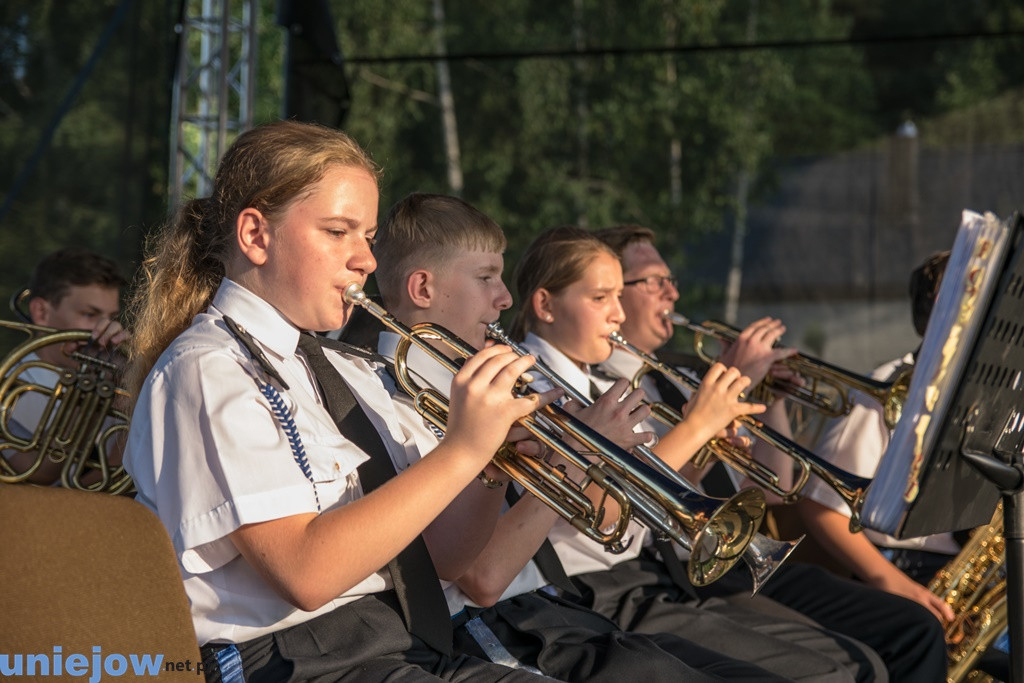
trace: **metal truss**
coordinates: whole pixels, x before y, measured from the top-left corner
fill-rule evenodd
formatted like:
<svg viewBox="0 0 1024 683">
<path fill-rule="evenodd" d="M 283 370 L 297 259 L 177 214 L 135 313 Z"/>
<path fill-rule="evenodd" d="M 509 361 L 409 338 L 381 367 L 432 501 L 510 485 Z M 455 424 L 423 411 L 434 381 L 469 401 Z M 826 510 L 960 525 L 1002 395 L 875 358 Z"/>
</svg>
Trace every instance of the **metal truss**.
<svg viewBox="0 0 1024 683">
<path fill-rule="evenodd" d="M 175 28 L 179 35 L 177 64 L 174 78 L 171 119 L 171 154 L 169 178 L 169 206 L 172 210 L 185 198 L 207 196 L 211 193 L 216 166 L 224 152 L 237 135 L 252 127 L 255 79 L 257 0 L 182 0 L 181 20 Z"/>
</svg>

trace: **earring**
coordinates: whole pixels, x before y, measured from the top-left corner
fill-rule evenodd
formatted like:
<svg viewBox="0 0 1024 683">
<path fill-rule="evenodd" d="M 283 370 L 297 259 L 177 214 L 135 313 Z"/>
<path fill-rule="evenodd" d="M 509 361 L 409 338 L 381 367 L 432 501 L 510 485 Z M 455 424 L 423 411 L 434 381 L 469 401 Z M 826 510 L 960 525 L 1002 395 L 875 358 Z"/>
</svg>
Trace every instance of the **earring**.
<svg viewBox="0 0 1024 683">
<path fill-rule="evenodd" d="M 544 321 L 549 323 L 553 322 L 553 316 L 550 314 L 546 314 L 544 317 Z"/>
</svg>

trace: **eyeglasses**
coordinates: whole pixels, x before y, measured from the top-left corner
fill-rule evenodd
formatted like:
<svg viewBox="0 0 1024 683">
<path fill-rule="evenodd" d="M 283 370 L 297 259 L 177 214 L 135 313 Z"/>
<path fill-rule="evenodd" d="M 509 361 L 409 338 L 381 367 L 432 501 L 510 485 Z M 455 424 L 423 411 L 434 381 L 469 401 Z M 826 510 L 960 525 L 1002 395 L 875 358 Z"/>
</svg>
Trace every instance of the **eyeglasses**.
<svg viewBox="0 0 1024 683">
<path fill-rule="evenodd" d="M 663 291 L 666 283 L 670 284 L 673 288 L 678 288 L 678 279 L 673 276 L 650 275 L 646 277 L 623 282 L 623 286 L 641 285 L 642 289 L 649 293 L 658 293 Z"/>
</svg>

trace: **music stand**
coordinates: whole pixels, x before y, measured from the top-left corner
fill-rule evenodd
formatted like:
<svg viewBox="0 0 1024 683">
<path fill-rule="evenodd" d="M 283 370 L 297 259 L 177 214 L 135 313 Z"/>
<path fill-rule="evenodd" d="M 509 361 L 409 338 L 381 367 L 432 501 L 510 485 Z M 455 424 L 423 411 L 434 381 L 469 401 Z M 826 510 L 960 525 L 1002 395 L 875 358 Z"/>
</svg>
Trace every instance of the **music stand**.
<svg viewBox="0 0 1024 683">
<path fill-rule="evenodd" d="M 942 427 L 925 457 L 918 478 L 918 491 L 895 527 L 879 529 L 900 539 L 976 527 L 989 521 L 1000 497 L 1003 503 L 1008 623 L 1010 642 L 1010 681 L 1024 683 L 1024 218 L 1017 214 L 1007 222 L 1010 230 L 997 285 L 987 306 L 979 301 L 977 314 L 985 316 L 946 409 L 931 416 Z M 869 497 L 864 510 L 881 508 L 885 501 Z"/>
</svg>

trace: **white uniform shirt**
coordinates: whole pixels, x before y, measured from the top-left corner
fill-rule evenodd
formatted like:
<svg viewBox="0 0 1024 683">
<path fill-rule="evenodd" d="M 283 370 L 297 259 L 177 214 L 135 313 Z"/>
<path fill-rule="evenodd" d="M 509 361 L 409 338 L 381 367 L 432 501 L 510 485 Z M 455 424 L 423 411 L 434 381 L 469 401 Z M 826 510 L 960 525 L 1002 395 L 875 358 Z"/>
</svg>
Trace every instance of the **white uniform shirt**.
<svg viewBox="0 0 1024 683">
<path fill-rule="evenodd" d="M 35 431 L 41 420 L 49 399 L 38 392 L 33 391 L 24 393 L 15 404 L 9 416 L 8 427 L 15 436 L 22 438 L 29 438 Z M 18 380 L 31 384 L 37 384 L 47 389 L 55 389 L 60 376 L 48 368 L 36 366 L 29 366 L 21 370 L 18 374 Z M 22 359 L 21 364 L 38 363 L 43 361 L 34 352 L 27 355 Z"/>
<path fill-rule="evenodd" d="M 302 611 L 281 598 L 240 554 L 228 535 L 243 525 L 317 511 L 317 496 L 323 511 L 362 497 L 356 468 L 369 457 L 342 436 L 321 401 L 305 361 L 295 353 L 299 332 L 274 307 L 246 289 L 225 278 L 212 303 L 161 355 L 142 387 L 134 413 L 124 462 L 138 488 L 138 499 L 157 513 L 169 532 L 178 557 L 199 643 L 244 641 L 303 622 L 346 603 L 391 587 L 390 575 L 385 569 L 373 574 L 313 613 Z M 416 446 L 404 433 L 373 364 L 325 350 L 379 433 L 397 469 L 404 469 L 416 456 Z M 254 380 L 270 381 L 222 322 L 227 314 L 250 333 L 291 389 L 278 388 L 297 426 L 317 490 L 296 463 L 284 432 Z"/>
<path fill-rule="evenodd" d="M 414 408 L 411 397 L 392 383 L 384 382 L 392 391 L 400 421 L 413 433 L 423 455 L 430 453 L 440 440 L 440 436 Z M 413 374 L 413 379 L 422 387 L 432 387 L 447 397 L 450 393 L 452 374 L 420 349 L 413 347 L 407 355 L 408 368 Z M 504 600 L 542 588 L 548 583 L 534 561 L 530 560 L 513 580 L 503 593 L 500 600 Z M 451 613 L 455 614 L 468 604 L 479 607 L 456 584 L 442 581 Z M 392 361 L 400 338 L 396 333 L 384 332 L 379 335 L 378 353 Z M 474 481 L 470 486 L 482 485 Z"/>
<path fill-rule="evenodd" d="M 852 392 L 853 407 L 849 415 L 832 420 L 823 434 L 816 452 L 824 459 L 844 470 L 865 478 L 873 477 L 892 435 L 884 420 L 883 408 L 879 402 L 859 392 Z M 949 533 L 901 540 L 873 530 L 865 529 L 864 533 L 874 544 L 888 548 L 910 548 L 955 555 L 960 549 Z M 804 489 L 804 494 L 824 506 L 849 517 L 849 508 L 831 488 L 817 477 L 812 477 Z M 913 364 L 913 356 L 909 354 L 903 358 L 891 361 L 872 372 L 872 378 L 883 380 L 889 379 L 900 364 Z"/>
<path fill-rule="evenodd" d="M 633 539 L 628 549 L 619 555 L 607 552 L 602 545 L 584 536 L 563 520 L 559 520 L 548 536 L 569 576 L 609 569 L 615 565 L 638 556 L 644 543 L 647 529 L 635 521 L 630 521 L 627 536 Z M 539 336 L 529 333 L 522 345 L 531 353 L 583 395 L 589 396 L 590 381 L 602 392 L 607 391 L 613 382 L 605 378 L 591 375 L 588 370 L 582 369 L 560 351 Z M 540 392 L 552 388 L 551 382 L 539 375 L 531 385 Z"/>
</svg>

